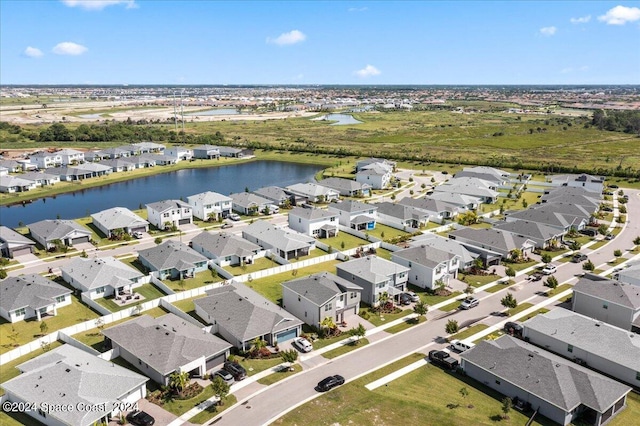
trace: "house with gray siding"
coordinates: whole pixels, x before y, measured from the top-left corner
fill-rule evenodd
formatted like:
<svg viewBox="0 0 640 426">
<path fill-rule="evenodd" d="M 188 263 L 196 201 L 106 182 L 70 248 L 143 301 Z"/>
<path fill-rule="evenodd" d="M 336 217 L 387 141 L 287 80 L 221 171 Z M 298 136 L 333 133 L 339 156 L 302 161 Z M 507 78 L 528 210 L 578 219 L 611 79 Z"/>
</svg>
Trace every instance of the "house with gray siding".
<svg viewBox="0 0 640 426">
<path fill-rule="evenodd" d="M 243 229 L 242 234 L 243 238 L 268 250 L 280 257 L 289 260 L 308 255 L 311 251 L 315 249 L 315 238 L 293 231 L 288 231 L 278 228 L 266 221 L 259 220 Z"/>
<path fill-rule="evenodd" d="M 61 220 L 44 220 L 27 225 L 31 237 L 38 243 L 47 250 L 57 247 L 54 243 L 58 240 L 64 245 L 71 246 L 84 242 L 90 242 L 92 234 L 89 230 L 85 228 L 75 221 L 69 220 Z"/>
<path fill-rule="evenodd" d="M 125 233 L 131 235 L 135 232 L 148 232 L 150 223 L 127 208 L 121 207 L 114 207 L 91 215 L 93 225 L 97 228 L 109 239 L 115 231 L 120 230 Z"/>
<path fill-rule="evenodd" d="M 640 263 L 634 264 L 628 263 L 629 267 L 619 272 L 616 279 L 624 283 L 640 287 Z M 1 237 L 1 230 L 0 232 L 0 239 Z"/>
<path fill-rule="evenodd" d="M 266 252 L 260 246 L 240 237 L 230 233 L 220 232 L 212 233 L 204 231 L 191 240 L 191 245 L 194 250 L 212 260 L 219 266 L 235 266 L 245 264 L 250 264 L 259 258 L 264 257 Z"/>
<path fill-rule="evenodd" d="M 430 214 L 427 212 L 418 208 L 390 202 L 373 203 L 373 205 L 377 208 L 377 217 L 379 222 L 397 229 L 401 229 L 412 228 L 417 229 L 426 226 L 429 221 Z"/>
<path fill-rule="evenodd" d="M 205 144 L 206 145 L 201 145 L 193 148 L 193 157 L 197 159 L 219 159 L 220 153 L 219 147 Z"/>
<path fill-rule="evenodd" d="M 148 221 L 157 228 L 161 230 L 173 227 L 178 227 L 182 225 L 191 224 L 193 220 L 193 210 L 190 205 L 180 200 L 165 200 L 152 203 L 146 205 L 147 211 Z"/>
<path fill-rule="evenodd" d="M 314 183 L 298 183 L 286 187 L 285 191 L 291 195 L 298 198 L 304 199 L 312 203 L 329 203 L 339 199 L 339 192 L 333 189 Z"/>
<path fill-rule="evenodd" d="M 632 386 L 640 389 L 640 336 L 635 335 L 626 330 L 604 323 L 599 320 L 587 317 L 565 309 L 557 308 L 543 315 L 537 315 L 523 324 L 524 329 L 523 334 L 524 339 L 540 347 Z"/>
<path fill-rule="evenodd" d="M 187 197 L 187 202 L 192 208 L 193 216 L 194 216 L 204 221 L 212 219 L 217 221 L 221 218 L 226 218 L 232 211 L 232 198 L 223 195 L 215 192 L 208 191 L 197 194 Z"/>
<path fill-rule="evenodd" d="M 337 324 L 347 321 L 358 314 L 362 288 L 358 285 L 328 272 L 324 272 L 288 281 L 282 283 L 283 298 L 282 307 L 290 312 L 307 324 L 318 328 L 325 318 L 330 318 Z"/>
<path fill-rule="evenodd" d="M 237 212 L 244 215 L 256 215 L 261 212 L 264 212 L 273 202 L 268 199 L 249 192 L 242 192 L 238 193 L 233 193 L 229 195 L 232 200 L 232 209 Z"/>
<path fill-rule="evenodd" d="M 493 182 L 471 177 L 456 177 L 434 188 L 435 193 L 442 192 L 453 194 L 458 194 L 478 198 L 483 203 L 491 204 L 496 202 L 499 194 L 498 191 L 498 186 Z"/>
<path fill-rule="evenodd" d="M 435 192 L 427 197 L 431 199 L 444 202 L 448 204 L 456 206 L 461 212 L 469 210 L 477 210 L 480 205 L 484 202 L 481 197 L 472 196 L 458 193 L 446 192 Z"/>
<path fill-rule="evenodd" d="M 379 302 L 381 293 L 385 293 L 394 299 L 398 299 L 401 293 L 405 292 L 408 279 L 409 268 L 379 257 L 374 255 L 370 255 L 338 264 L 336 265 L 337 275 L 355 284 L 362 288 L 361 296 L 361 300 L 365 303 L 371 306 L 376 306 Z"/>
<path fill-rule="evenodd" d="M 338 191 L 341 196 L 352 197 L 367 197 L 371 196 L 372 186 L 367 183 L 358 182 L 354 180 L 341 178 L 332 177 L 321 180 L 317 183 L 320 185 Z"/>
<path fill-rule="evenodd" d="M 459 242 L 465 246 L 468 250 L 479 254 L 487 266 L 499 263 L 499 258 L 508 259 L 512 250 L 519 249 L 525 257 L 532 253 L 535 247 L 535 242 L 529 238 L 498 229 L 493 228 L 487 229 L 464 228 L 449 233 L 449 238 Z M 499 256 L 496 260 L 496 255 Z"/>
<path fill-rule="evenodd" d="M 405 197 L 396 202 L 399 204 L 412 207 L 425 211 L 429 214 L 429 220 L 432 222 L 441 223 L 445 220 L 450 220 L 455 218 L 459 213 L 461 208 L 453 204 L 443 201 L 430 198 L 420 198 L 416 199 L 409 197 Z"/>
<path fill-rule="evenodd" d="M 527 238 L 534 242 L 537 248 L 544 249 L 553 244 L 559 243 L 562 239 L 564 232 L 556 228 L 548 226 L 542 223 L 534 222 L 523 220 L 518 220 L 511 222 L 499 222 L 493 226 L 496 229 L 509 232 L 523 238 Z"/>
<path fill-rule="evenodd" d="M 252 192 L 255 194 L 266 199 L 270 200 L 272 204 L 281 207 L 290 206 L 294 204 L 294 197 L 286 193 L 286 192 L 283 188 L 276 186 L 268 186 L 264 187 Z"/>
<path fill-rule="evenodd" d="M 8 258 L 15 258 L 13 257 L 33 253 L 33 248 L 36 243 L 10 228 L 4 226 L 0 226 L 0 256 Z"/>
<path fill-rule="evenodd" d="M 81 292 L 86 293 L 91 299 L 128 294 L 148 281 L 143 273 L 120 261 L 111 256 L 101 258 L 93 258 L 93 259 L 77 257 L 74 260 L 60 268 L 63 280 Z"/>
<path fill-rule="evenodd" d="M 600 194 L 604 187 L 604 183 L 605 179 L 604 176 L 594 176 L 583 173 L 578 175 L 570 174 L 547 176 L 547 181 L 552 183 L 555 186 L 565 186 L 582 188 L 593 193 Z"/>
<path fill-rule="evenodd" d="M 191 278 L 197 273 L 207 270 L 208 259 L 191 248 L 181 242 L 167 240 L 161 244 L 151 248 L 138 251 L 138 260 L 150 271 L 156 272 L 159 279 L 180 279 Z"/>
<path fill-rule="evenodd" d="M 39 322 L 49 316 L 56 316 L 58 309 L 72 303 L 70 290 L 37 274 L 14 276 L 0 281 L 0 316 L 11 323 L 34 318 Z"/>
<path fill-rule="evenodd" d="M 459 257 L 459 263 L 458 271 L 463 272 L 472 267 L 479 255 L 470 251 L 462 244 L 460 242 L 431 233 L 425 233 L 414 237 L 406 243 L 411 247 L 427 246 L 448 252 Z"/>
<path fill-rule="evenodd" d="M 461 354 L 461 366 L 467 376 L 510 398 L 515 398 L 528 404 L 540 414 L 561 425 L 568 425 L 577 420 L 596 426 L 603 425 L 625 408 L 627 396 L 631 388 L 586 368 L 518 339 L 506 335 L 494 340 L 484 340 Z"/>
<path fill-rule="evenodd" d="M 563 203 L 547 203 L 524 210 L 505 214 L 505 222 L 512 222 L 518 220 L 522 220 L 539 223 L 555 228 L 564 233 L 572 229 L 579 230 L 583 229 L 590 221 L 591 215 L 596 210 L 589 210 L 582 206 Z"/>
</svg>

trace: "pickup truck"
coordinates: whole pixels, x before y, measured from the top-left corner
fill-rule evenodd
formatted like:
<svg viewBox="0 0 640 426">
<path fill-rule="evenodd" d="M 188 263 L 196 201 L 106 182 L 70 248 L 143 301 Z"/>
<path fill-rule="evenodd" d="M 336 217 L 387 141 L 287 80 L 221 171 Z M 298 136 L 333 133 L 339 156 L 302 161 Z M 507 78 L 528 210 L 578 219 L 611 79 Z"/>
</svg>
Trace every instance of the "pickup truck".
<svg viewBox="0 0 640 426">
<path fill-rule="evenodd" d="M 431 350 L 428 355 L 429 360 L 433 363 L 442 367 L 447 368 L 453 370 L 457 368 L 459 364 L 457 360 L 450 356 L 450 354 L 444 351 L 436 350 Z"/>
</svg>

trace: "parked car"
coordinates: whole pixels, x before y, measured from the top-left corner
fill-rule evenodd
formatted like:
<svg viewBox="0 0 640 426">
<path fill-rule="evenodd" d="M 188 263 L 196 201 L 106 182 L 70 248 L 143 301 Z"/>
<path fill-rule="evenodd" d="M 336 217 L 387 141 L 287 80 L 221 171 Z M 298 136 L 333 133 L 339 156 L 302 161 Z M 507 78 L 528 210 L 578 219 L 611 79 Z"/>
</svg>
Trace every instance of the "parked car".
<svg viewBox="0 0 640 426">
<path fill-rule="evenodd" d="M 477 298 L 473 297 L 468 297 L 462 301 L 460 305 L 460 308 L 465 310 L 470 309 L 479 305 L 479 301 Z"/>
<path fill-rule="evenodd" d="M 143 237 L 143 233 L 139 231 L 134 231 L 132 234 L 133 237 L 137 239 L 142 239 Z"/>
<path fill-rule="evenodd" d="M 592 237 L 594 237 L 598 234 L 598 230 L 595 228 L 585 228 L 581 230 L 580 229 L 579 233 Z"/>
<path fill-rule="evenodd" d="M 232 228 L 234 226 L 233 223 L 227 222 L 225 223 L 221 226 L 221 229 L 225 229 Z"/>
<path fill-rule="evenodd" d="M 449 369 L 453 370 L 457 368 L 460 363 L 448 353 L 444 351 L 436 350 L 431 350 L 428 355 L 429 360 L 433 363 Z"/>
<path fill-rule="evenodd" d="M 476 345 L 472 343 L 466 343 L 459 340 L 453 340 L 451 343 L 451 347 L 455 350 L 459 352 L 463 352 L 472 348 Z"/>
<path fill-rule="evenodd" d="M 607 240 L 611 240 L 615 238 L 616 237 L 612 234 L 607 234 L 604 239 Z"/>
<path fill-rule="evenodd" d="M 316 390 L 321 392 L 325 392 L 330 390 L 335 387 L 336 387 L 345 383 L 345 379 L 339 375 L 333 375 L 335 376 L 330 376 L 324 379 L 317 384 Z"/>
<path fill-rule="evenodd" d="M 137 426 L 151 426 L 155 424 L 155 419 L 147 413 L 143 411 L 136 411 L 138 410 L 130 412 L 126 417 L 126 420 L 131 424 Z"/>
<path fill-rule="evenodd" d="M 294 339 L 292 343 L 294 345 L 303 352 L 310 352 L 313 348 L 312 344 L 305 338 L 301 337 L 297 337 L 299 338 Z"/>
<path fill-rule="evenodd" d="M 618 189 L 619 187 L 619 186 L 615 184 L 610 184 L 612 185 L 608 185 L 608 187 L 614 189 Z"/>
<path fill-rule="evenodd" d="M 545 275 L 550 275 L 555 273 L 556 271 L 557 273 L 557 266 L 552 264 L 547 264 L 542 270 L 542 274 Z"/>
<path fill-rule="evenodd" d="M 602 211 L 607 212 L 613 212 L 613 208 L 608 206 L 605 206 L 601 208 Z"/>
<path fill-rule="evenodd" d="M 411 303 L 411 297 L 406 293 L 401 293 L 399 299 L 399 304 L 404 305 L 410 305 Z"/>
<path fill-rule="evenodd" d="M 528 279 L 531 281 L 538 281 L 542 279 L 542 274 L 539 272 L 535 272 L 531 275 L 530 275 Z"/>
<path fill-rule="evenodd" d="M 226 361 L 224 364 L 224 369 L 232 375 L 235 381 L 240 381 L 246 378 L 246 371 L 243 367 L 236 363 L 230 361 Z"/>
<path fill-rule="evenodd" d="M 522 337 L 523 331 L 523 327 L 522 325 L 515 322 L 506 322 L 504 326 L 504 331 L 508 334 L 518 337 Z"/>
<path fill-rule="evenodd" d="M 216 377 L 220 377 L 224 382 L 230 385 L 234 383 L 236 381 L 235 380 L 232 374 L 226 370 L 222 369 L 221 369 L 217 371 L 212 375 L 212 380 Z"/>
<path fill-rule="evenodd" d="M 584 254 L 580 253 L 574 253 L 572 257 L 571 262 L 575 263 L 579 263 L 583 261 L 585 261 L 589 258 Z"/>
<path fill-rule="evenodd" d="M 233 213 L 229 215 L 228 218 L 234 221 L 238 221 L 242 218 L 238 215 L 239 214 Z"/>
<path fill-rule="evenodd" d="M 405 293 L 406 294 L 410 297 L 411 302 L 416 302 L 420 301 L 420 299 L 418 295 L 414 292 L 410 291 Z"/>
</svg>

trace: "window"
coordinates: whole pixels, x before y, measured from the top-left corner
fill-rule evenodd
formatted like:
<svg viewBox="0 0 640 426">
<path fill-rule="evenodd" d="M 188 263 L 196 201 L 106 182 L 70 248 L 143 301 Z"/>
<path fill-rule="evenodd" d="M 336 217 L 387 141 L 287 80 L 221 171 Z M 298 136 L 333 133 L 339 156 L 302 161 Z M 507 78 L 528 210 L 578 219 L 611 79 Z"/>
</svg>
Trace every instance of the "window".
<svg viewBox="0 0 640 426">
<path fill-rule="evenodd" d="M 640 381 L 640 372 L 637 372 L 636 375 L 636 380 Z"/>
<path fill-rule="evenodd" d="M 332 305 L 331 303 L 327 303 L 329 304 L 325 305 L 325 311 L 330 311 L 332 309 Z"/>
<path fill-rule="evenodd" d="M 61 303 L 65 301 L 66 300 L 66 296 L 64 295 L 62 296 L 60 296 L 56 297 L 56 301 L 57 303 Z"/>
<path fill-rule="evenodd" d="M 413 267 L 412 266 L 412 262 L 409 262 L 408 265 L 409 268 Z"/>
<path fill-rule="evenodd" d="M 169 213 L 165 213 L 161 216 L 165 218 L 171 217 L 170 216 L 170 214 Z"/>
<path fill-rule="evenodd" d="M 335 217 L 331 217 L 330 220 L 332 222 L 336 221 L 335 220 Z"/>
<path fill-rule="evenodd" d="M 571 353 L 573 352 L 573 345 L 571 345 L 569 344 L 567 348 L 567 351 Z"/>
<path fill-rule="evenodd" d="M 96 293 L 99 294 L 101 294 L 105 292 L 105 288 L 104 287 L 100 287 L 96 289 Z"/>
<path fill-rule="evenodd" d="M 16 316 L 24 316 L 26 312 L 25 308 L 21 308 L 14 311 L 14 312 Z"/>
<path fill-rule="evenodd" d="M 602 307 L 604 308 L 602 309 L 608 309 L 608 304 L 606 303 L 604 303 Z"/>
<path fill-rule="evenodd" d="M 404 273 L 401 273 L 397 276 L 400 278 L 404 278 L 406 274 L 407 273 L 402 272 Z"/>
<path fill-rule="evenodd" d="M 350 298 L 353 299 L 357 297 L 357 293 L 355 292 L 351 292 L 350 294 Z"/>
</svg>

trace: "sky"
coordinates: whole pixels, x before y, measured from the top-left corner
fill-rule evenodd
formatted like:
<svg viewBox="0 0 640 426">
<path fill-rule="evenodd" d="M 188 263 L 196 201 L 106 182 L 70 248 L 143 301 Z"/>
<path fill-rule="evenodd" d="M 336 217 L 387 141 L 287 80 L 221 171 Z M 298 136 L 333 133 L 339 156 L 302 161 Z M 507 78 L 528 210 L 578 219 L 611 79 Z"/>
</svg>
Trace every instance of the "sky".
<svg viewBox="0 0 640 426">
<path fill-rule="evenodd" d="M 246 1 L 48 0 L 44 1 L 0 0 L 0 84 L 314 84 L 624 84 L 640 84 L 640 1 L 387 1 Z"/>
</svg>

